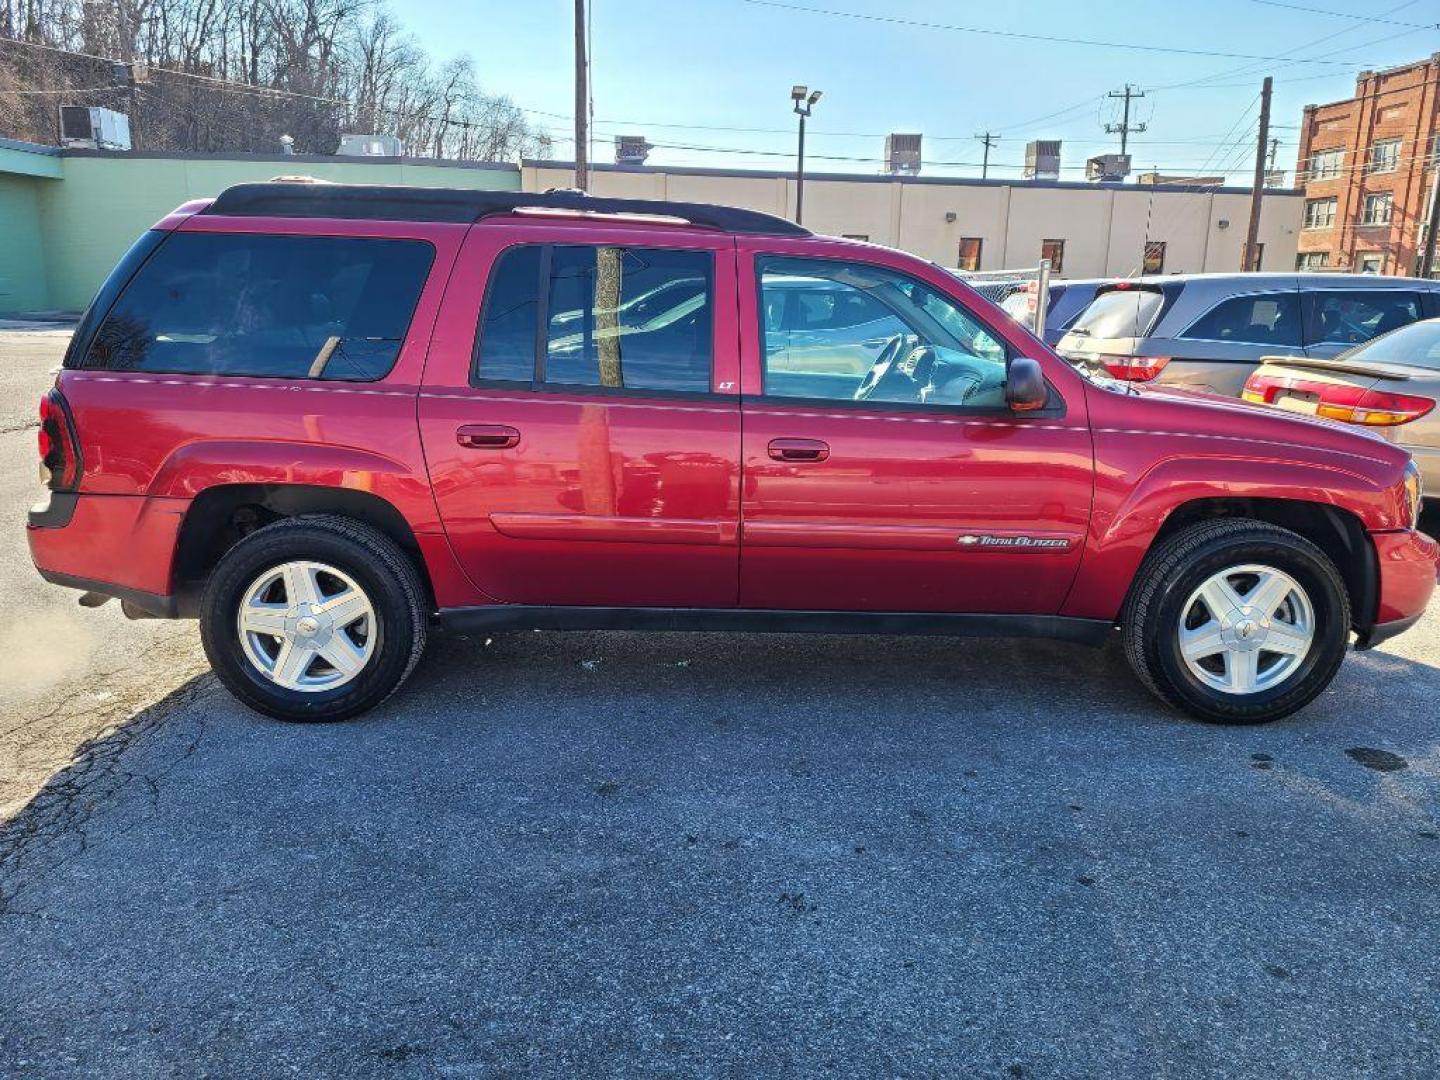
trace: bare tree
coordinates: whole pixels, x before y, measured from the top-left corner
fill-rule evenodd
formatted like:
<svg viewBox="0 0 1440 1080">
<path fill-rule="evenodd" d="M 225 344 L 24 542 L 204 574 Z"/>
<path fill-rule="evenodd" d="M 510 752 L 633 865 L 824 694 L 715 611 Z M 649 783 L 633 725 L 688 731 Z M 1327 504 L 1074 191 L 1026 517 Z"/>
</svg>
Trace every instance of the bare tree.
<svg viewBox="0 0 1440 1080">
<path fill-rule="evenodd" d="M 0 0 L 0 135 L 46 142 L 56 138 L 55 105 L 81 103 L 133 110 L 132 128 L 140 133 L 139 148 L 205 152 L 278 150 L 280 135 L 292 135 L 300 152 L 333 153 L 343 131 L 392 134 L 402 139 L 411 155 L 468 160 L 506 160 L 549 152 L 549 139 L 509 100 L 483 91 L 468 56 L 437 65 L 379 0 Z M 114 71 L 116 63 L 134 66 L 135 86 Z"/>
</svg>

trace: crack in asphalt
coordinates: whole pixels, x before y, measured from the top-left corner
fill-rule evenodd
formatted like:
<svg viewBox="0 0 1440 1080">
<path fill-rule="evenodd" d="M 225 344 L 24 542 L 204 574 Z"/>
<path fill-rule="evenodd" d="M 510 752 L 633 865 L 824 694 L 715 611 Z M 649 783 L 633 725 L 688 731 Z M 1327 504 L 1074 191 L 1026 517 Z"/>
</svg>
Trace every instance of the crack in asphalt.
<svg viewBox="0 0 1440 1080">
<path fill-rule="evenodd" d="M 161 780 L 197 750 L 206 728 L 205 709 L 196 707 L 219 688 L 212 676 L 194 678 L 114 728 L 90 739 L 79 747 L 72 762 L 54 776 L 14 818 L 0 825 L 0 915 L 37 916 L 41 913 L 15 906 L 17 897 L 43 874 L 88 851 L 86 825 L 92 816 L 127 786 L 142 784 L 153 807 L 158 799 Z M 175 753 L 158 769 L 125 768 L 130 750 L 181 715 L 194 724 Z"/>
</svg>

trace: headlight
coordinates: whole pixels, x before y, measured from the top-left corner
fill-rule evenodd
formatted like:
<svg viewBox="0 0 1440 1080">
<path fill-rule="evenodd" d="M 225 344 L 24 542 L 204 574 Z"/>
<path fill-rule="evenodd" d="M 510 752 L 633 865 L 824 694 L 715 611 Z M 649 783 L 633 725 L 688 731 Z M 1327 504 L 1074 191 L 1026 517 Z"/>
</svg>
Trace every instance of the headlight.
<svg viewBox="0 0 1440 1080">
<path fill-rule="evenodd" d="M 1423 485 L 1420 470 L 1413 460 L 1407 464 L 1405 475 L 1405 487 L 1410 510 L 1411 528 L 1418 527 L 1420 518 L 1423 496 Z"/>
</svg>

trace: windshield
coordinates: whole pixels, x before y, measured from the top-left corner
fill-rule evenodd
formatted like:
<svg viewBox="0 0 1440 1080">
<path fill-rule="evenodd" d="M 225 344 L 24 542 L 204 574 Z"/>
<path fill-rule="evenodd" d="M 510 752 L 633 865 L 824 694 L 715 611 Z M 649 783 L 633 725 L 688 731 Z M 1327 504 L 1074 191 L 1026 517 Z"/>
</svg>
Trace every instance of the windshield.
<svg viewBox="0 0 1440 1080">
<path fill-rule="evenodd" d="M 1163 303 L 1163 296 L 1160 292 L 1135 289 L 1119 289 L 1105 292 L 1098 295 L 1075 322 L 1070 332 L 1090 337 L 1105 339 L 1143 337 L 1150 331 Z"/>
<path fill-rule="evenodd" d="M 1341 354 L 1343 359 L 1367 362 L 1402 364 L 1440 370 L 1440 319 L 1411 324 Z"/>
</svg>

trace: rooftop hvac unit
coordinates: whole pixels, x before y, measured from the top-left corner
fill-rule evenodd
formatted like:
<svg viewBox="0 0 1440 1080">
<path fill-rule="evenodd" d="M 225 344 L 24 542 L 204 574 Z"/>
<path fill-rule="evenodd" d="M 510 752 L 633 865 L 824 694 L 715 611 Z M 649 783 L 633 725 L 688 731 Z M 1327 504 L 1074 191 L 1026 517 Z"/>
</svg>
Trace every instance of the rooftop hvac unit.
<svg viewBox="0 0 1440 1080">
<path fill-rule="evenodd" d="M 127 151 L 132 148 L 128 115 L 104 108 L 84 106 L 59 106 L 60 144 L 67 149 L 94 149 L 118 151 Z"/>
<path fill-rule="evenodd" d="M 1103 154 L 1088 159 L 1086 165 L 1086 176 L 1088 180 L 1104 182 L 1122 182 L 1131 171 L 1131 159 L 1129 154 Z"/>
<path fill-rule="evenodd" d="M 342 134 L 337 154 L 343 156 L 402 157 L 405 151 L 404 144 L 398 137 L 387 135 L 353 134 Z"/>
<path fill-rule="evenodd" d="M 646 164 L 649 151 L 653 148 L 643 136 L 635 135 L 617 135 L 614 140 L 615 164 L 637 166 Z"/>
<path fill-rule="evenodd" d="M 1061 142 L 1057 140 L 1033 140 L 1027 143 L 1023 175 L 1025 179 L 1058 180 L 1060 173 Z"/>
<path fill-rule="evenodd" d="M 921 153 L 922 135 L 893 133 L 886 136 L 885 148 L 886 171 L 891 175 L 919 175 L 922 162 Z"/>
</svg>

